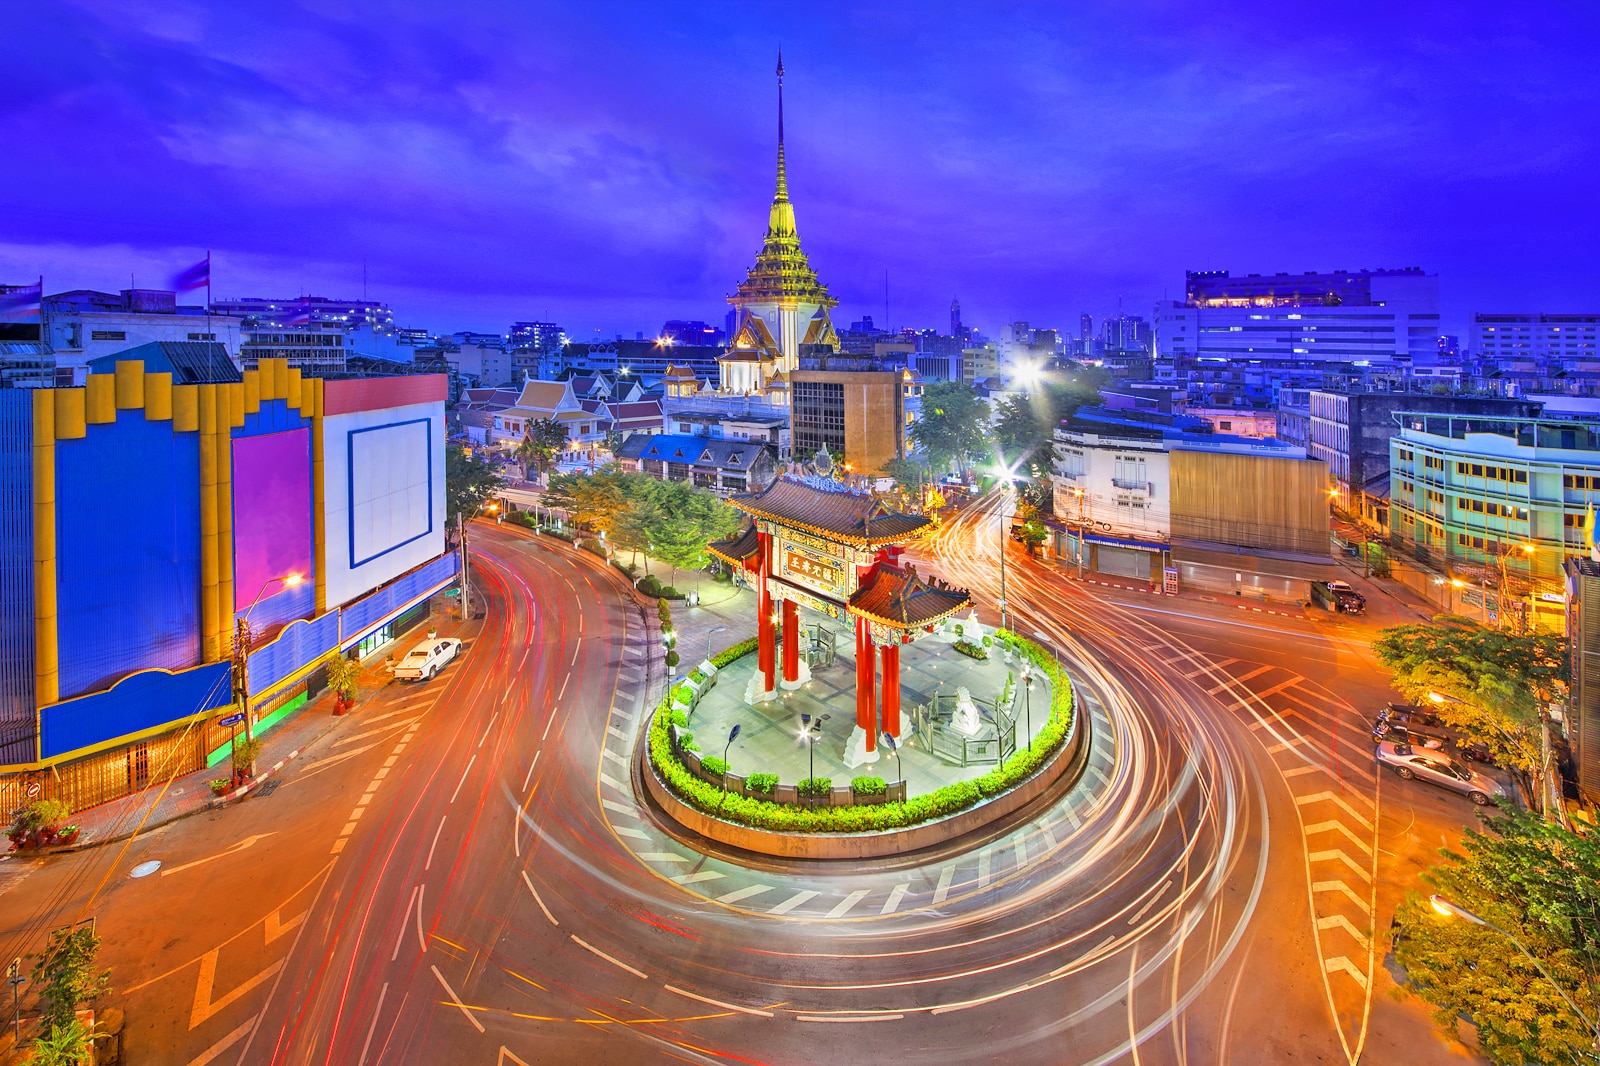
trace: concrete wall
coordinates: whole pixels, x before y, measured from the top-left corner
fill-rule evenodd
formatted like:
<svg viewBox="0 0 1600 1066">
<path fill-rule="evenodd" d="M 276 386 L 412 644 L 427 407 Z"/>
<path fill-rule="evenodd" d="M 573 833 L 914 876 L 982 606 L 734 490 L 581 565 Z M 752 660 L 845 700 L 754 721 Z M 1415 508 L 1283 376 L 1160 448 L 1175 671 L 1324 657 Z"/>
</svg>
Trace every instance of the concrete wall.
<svg viewBox="0 0 1600 1066">
<path fill-rule="evenodd" d="M 1172 538 L 1213 542 L 1250 548 L 1325 556 L 1330 551 L 1327 465 L 1320 460 L 1281 458 L 1261 455 L 1176 451 L 1171 454 Z"/>
</svg>

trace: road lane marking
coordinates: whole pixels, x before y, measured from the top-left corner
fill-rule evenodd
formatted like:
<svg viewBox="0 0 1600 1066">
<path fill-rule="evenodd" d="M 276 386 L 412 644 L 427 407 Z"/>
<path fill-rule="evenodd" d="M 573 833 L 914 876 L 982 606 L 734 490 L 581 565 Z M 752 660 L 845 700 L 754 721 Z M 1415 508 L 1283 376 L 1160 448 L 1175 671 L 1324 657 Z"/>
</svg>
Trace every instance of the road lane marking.
<svg viewBox="0 0 1600 1066">
<path fill-rule="evenodd" d="M 1307 774 L 1321 772 L 1326 772 L 1325 768 L 1318 765 L 1305 765 L 1281 771 L 1282 776 L 1286 779 Z"/>
<path fill-rule="evenodd" d="M 1014 848 L 1016 856 L 1016 867 L 1019 872 L 1027 866 L 1029 861 L 1027 841 L 1025 836 L 1019 835 L 1014 844 Z"/>
<path fill-rule="evenodd" d="M 346 737 L 334 742 L 331 746 L 335 748 L 383 733 L 394 733 L 414 720 L 408 720 L 390 723 L 382 727 Z"/>
<path fill-rule="evenodd" d="M 690 874 L 680 875 L 672 878 L 673 882 L 683 885 L 699 883 L 710 880 L 720 879 L 724 877 L 723 873 L 716 871 L 700 871 Z"/>
<path fill-rule="evenodd" d="M 1371 873 L 1351 859 L 1344 851 L 1335 849 L 1315 852 L 1311 852 L 1308 856 L 1308 862 L 1329 861 L 1341 861 L 1345 864 L 1363 879 L 1369 882 L 1373 879 Z"/>
<path fill-rule="evenodd" d="M 564 697 L 567 686 L 570 681 L 572 675 L 569 669 L 569 673 L 565 676 L 561 690 L 558 694 L 557 703 Z M 573 661 L 571 665 L 575 665 L 577 653 L 575 649 Z"/>
<path fill-rule="evenodd" d="M 625 768 L 629 762 L 625 757 L 618 754 L 608 747 L 603 749 L 603 756 L 611 759 L 616 762 L 622 764 Z"/>
<path fill-rule="evenodd" d="M 651 838 L 649 834 L 639 829 L 631 827 L 624 827 L 614 826 L 612 830 L 619 835 L 641 840 L 650 840 Z"/>
<path fill-rule="evenodd" d="M 391 963 L 397 959 L 399 949 L 404 940 L 407 931 L 406 926 L 406 921 L 416 900 L 418 889 L 414 886 L 400 924 L 399 931 L 395 945 L 391 955 Z"/>
<path fill-rule="evenodd" d="M 615 726 L 608 724 L 607 728 L 608 732 L 619 739 L 626 741 L 628 739 L 626 734 Z"/>
<path fill-rule="evenodd" d="M 1104 772 L 1096 765 L 1091 762 L 1086 771 L 1096 777 L 1103 786 L 1110 786 L 1110 780 Z"/>
<path fill-rule="evenodd" d="M 1329 791 L 1325 791 L 1317 793 L 1295 797 L 1296 803 L 1303 806 L 1321 801 L 1329 801 L 1342 809 L 1361 826 L 1368 831 L 1372 831 L 1373 827 L 1371 823 L 1342 798 Z"/>
<path fill-rule="evenodd" d="M 1057 849 L 1058 843 L 1049 826 L 1047 823 L 1040 825 L 1040 832 L 1046 844 L 1049 851 L 1053 851 Z"/>
<path fill-rule="evenodd" d="M 385 981 L 380 992 L 380 996 L 374 1012 L 372 1022 L 365 1040 L 360 1058 L 357 1066 L 365 1066 L 368 1053 L 377 1023 L 381 1015 L 381 1011 L 389 983 Z"/>
<path fill-rule="evenodd" d="M 447 816 L 442 816 L 431 845 L 424 868 L 427 872 L 431 867 L 431 862 L 446 820 Z"/>
<path fill-rule="evenodd" d="M 611 963 L 616 966 L 633 974 L 642 979 L 648 980 L 647 974 L 594 946 L 572 933 L 569 937 L 576 943 L 593 954 Z"/>
<path fill-rule="evenodd" d="M 280 922 L 280 909 L 276 909 L 266 917 L 264 924 L 264 944 L 269 944 L 279 937 L 297 926 L 306 916 L 307 912 L 302 912 L 292 917 L 286 922 Z"/>
<path fill-rule="evenodd" d="M 691 861 L 686 857 L 675 853 L 657 852 L 637 853 L 636 857 L 642 860 L 650 862 L 680 862 L 685 863 Z"/>
<path fill-rule="evenodd" d="M 1370 845 L 1353 834 L 1348 828 L 1338 821 L 1326 821 L 1307 826 L 1302 830 L 1305 836 L 1320 832 L 1338 832 L 1343 834 L 1357 847 L 1370 856 L 1371 852 Z"/>
<path fill-rule="evenodd" d="M 1073 807 L 1067 807 L 1064 812 L 1064 816 L 1071 825 L 1072 829 L 1076 832 L 1081 826 L 1081 820 Z"/>
<path fill-rule="evenodd" d="M 214 854 L 188 863 L 162 870 L 160 876 L 164 877 L 196 867 L 226 856 L 231 855 L 251 847 L 258 841 L 272 835 L 276 831 L 270 831 L 266 833 L 251 835 L 223 850 Z"/>
<path fill-rule="evenodd" d="M 541 735 L 541 743 L 548 738 L 548 734 L 555 721 L 555 707 L 552 705 L 547 721 L 546 725 Z"/>
<path fill-rule="evenodd" d="M 217 1000 L 211 999 L 221 947 L 211 950 L 201 957 L 196 989 L 193 999 L 189 1029 L 192 1030 L 242 997 L 277 973 L 284 965 L 286 959 L 279 959 Z"/>
<path fill-rule="evenodd" d="M 990 851 L 986 849 L 980 851 L 978 855 L 977 882 L 978 888 L 982 890 L 987 888 L 991 879 L 991 867 L 992 859 Z"/>
<path fill-rule="evenodd" d="M 259 1014 L 254 1016 L 205 1050 L 189 1062 L 186 1066 L 206 1066 L 249 1033 L 259 1017 Z"/>
<path fill-rule="evenodd" d="M 481 1033 L 485 1032 L 484 1027 L 462 1001 L 448 983 L 436 965 L 431 965 L 430 968 L 452 1001 L 462 1012 L 469 1022 Z"/>
<path fill-rule="evenodd" d="M 723 904 L 733 904 L 749 898 L 772 890 L 772 886 L 758 884 L 745 887 L 719 897 L 716 901 Z"/>
<path fill-rule="evenodd" d="M 602 771 L 599 775 L 601 781 L 620 792 L 625 794 L 629 791 L 623 785 Z"/>
<path fill-rule="evenodd" d="M 478 748 L 482 747 L 494 725 L 500 712 L 496 711 L 486 729 L 477 746 Z"/>
<path fill-rule="evenodd" d="M 559 926 L 559 922 L 553 915 L 545 904 L 528 876 L 527 872 L 524 869 L 522 876 L 530 892 L 543 913 L 553 926 Z"/>
<path fill-rule="evenodd" d="M 1368 936 L 1359 930 L 1342 914 L 1317 918 L 1317 928 L 1325 930 L 1336 928 L 1342 928 L 1363 948 L 1369 948 L 1370 940 Z"/>
<path fill-rule="evenodd" d="M 825 917 L 829 919 L 836 919 L 844 917 L 857 903 L 868 894 L 869 890 L 861 889 L 853 891 L 831 909 Z"/>
<path fill-rule="evenodd" d="M 1362 911 L 1370 916 L 1371 911 L 1368 903 L 1356 894 L 1341 880 L 1312 882 L 1311 889 L 1313 893 L 1322 892 L 1341 893 L 1358 906 Z"/>
<path fill-rule="evenodd" d="M 769 910 L 767 914 L 780 916 L 788 914 L 792 910 L 820 894 L 817 890 L 800 890 L 795 893 Z"/>
<path fill-rule="evenodd" d="M 1280 753 L 1298 745 L 1306 744 L 1312 742 L 1309 737 L 1302 735 L 1296 735 L 1282 743 L 1276 744 L 1268 747 L 1266 752 L 1270 755 Z"/>
<path fill-rule="evenodd" d="M 1324 968 L 1326 973 L 1346 972 L 1364 991 L 1367 987 L 1368 981 L 1367 976 L 1360 970 L 1345 956 L 1335 956 L 1324 960 Z"/>
<path fill-rule="evenodd" d="M 775 1016 L 773 1012 L 736 1005 L 701 995 L 668 984 L 663 987 L 668 991 L 710 1005 L 749 1015 L 771 1018 Z"/>
<path fill-rule="evenodd" d="M 901 883 L 894 886 L 880 913 L 884 915 L 892 914 L 897 910 L 900 903 L 910 888 L 910 883 Z"/>
<path fill-rule="evenodd" d="M 637 812 L 632 808 L 625 805 L 609 799 L 602 798 L 602 805 L 613 812 L 632 817 L 637 817 Z"/>
<path fill-rule="evenodd" d="M 465 768 L 456 788 L 451 797 L 450 802 L 452 805 L 459 793 L 475 760 L 475 754 L 474 754 Z"/>
<path fill-rule="evenodd" d="M 943 903 L 948 893 L 955 870 L 953 864 L 947 866 L 942 869 L 932 900 L 932 905 L 937 906 Z"/>
</svg>

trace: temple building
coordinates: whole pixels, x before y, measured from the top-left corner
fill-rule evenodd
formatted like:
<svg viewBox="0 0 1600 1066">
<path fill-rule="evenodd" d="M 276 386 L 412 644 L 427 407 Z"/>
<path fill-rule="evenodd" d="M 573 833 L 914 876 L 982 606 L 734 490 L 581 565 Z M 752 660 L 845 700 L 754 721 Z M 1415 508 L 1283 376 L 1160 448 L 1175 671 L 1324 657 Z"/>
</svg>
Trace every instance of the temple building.
<svg viewBox="0 0 1600 1066">
<path fill-rule="evenodd" d="M 784 72 L 780 54 L 778 65 L 778 135 L 776 188 L 763 245 L 754 265 L 728 300 L 736 309 L 738 324 L 728 350 L 721 362 L 721 390 L 738 394 L 784 393 L 788 387 L 788 375 L 798 368 L 801 352 L 821 347 L 835 352 L 839 343 L 828 312 L 839 303 L 819 280 L 800 244 L 793 207 L 788 192 L 784 141 L 782 83 Z"/>
<path fill-rule="evenodd" d="M 931 518 L 892 511 L 876 495 L 856 491 L 822 474 L 809 477 L 782 476 L 761 493 L 734 497 L 731 502 L 753 520 L 740 536 L 708 545 L 713 555 L 744 571 L 757 593 L 758 665 L 744 697 L 751 704 L 771 700 L 805 685 L 811 674 L 800 654 L 800 607 L 806 607 L 839 622 L 851 622 L 856 640 L 856 723 L 846 747 L 845 762 L 851 767 L 877 760 L 879 732 L 898 738 L 902 736 L 900 649 L 972 604 L 968 592 L 922 576 L 900 558 L 903 544 L 932 530 Z"/>
</svg>

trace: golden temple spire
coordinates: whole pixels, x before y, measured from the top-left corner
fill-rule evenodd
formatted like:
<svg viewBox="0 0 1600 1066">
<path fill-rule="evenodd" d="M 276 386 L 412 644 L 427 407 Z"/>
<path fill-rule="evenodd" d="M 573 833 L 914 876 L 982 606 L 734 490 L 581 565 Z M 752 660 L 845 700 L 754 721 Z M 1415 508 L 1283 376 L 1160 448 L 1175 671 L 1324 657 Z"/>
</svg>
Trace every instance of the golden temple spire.
<svg viewBox="0 0 1600 1066">
<path fill-rule="evenodd" d="M 784 140 L 783 105 L 783 81 L 784 71 L 780 47 L 776 72 L 778 84 L 778 136 L 777 169 L 775 197 L 769 216 L 769 237 L 793 237 L 797 234 L 793 210 L 788 197 Z"/>
</svg>

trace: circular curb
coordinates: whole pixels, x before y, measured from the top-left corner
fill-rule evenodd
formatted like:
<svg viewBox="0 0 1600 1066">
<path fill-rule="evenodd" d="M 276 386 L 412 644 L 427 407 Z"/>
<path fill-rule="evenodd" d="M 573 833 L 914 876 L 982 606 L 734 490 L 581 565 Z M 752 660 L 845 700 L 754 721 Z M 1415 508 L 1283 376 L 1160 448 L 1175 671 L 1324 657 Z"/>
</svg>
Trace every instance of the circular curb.
<svg viewBox="0 0 1600 1066">
<path fill-rule="evenodd" d="M 711 840 L 757 854 L 781 858 L 827 860 L 889 857 L 942 844 L 976 831 L 1013 814 L 1056 787 L 1066 774 L 1074 784 L 1087 765 L 1089 715 L 1074 708 L 1073 730 L 1052 758 L 1020 785 L 949 816 L 902 829 L 857 833 L 792 833 L 760 829 L 714 817 L 682 801 L 661 778 L 649 758 L 649 718 L 641 732 L 635 755 L 636 773 L 657 805 L 680 826 Z"/>
</svg>

